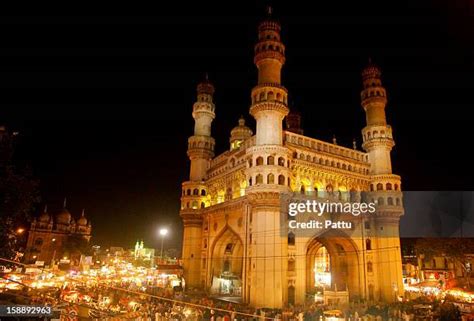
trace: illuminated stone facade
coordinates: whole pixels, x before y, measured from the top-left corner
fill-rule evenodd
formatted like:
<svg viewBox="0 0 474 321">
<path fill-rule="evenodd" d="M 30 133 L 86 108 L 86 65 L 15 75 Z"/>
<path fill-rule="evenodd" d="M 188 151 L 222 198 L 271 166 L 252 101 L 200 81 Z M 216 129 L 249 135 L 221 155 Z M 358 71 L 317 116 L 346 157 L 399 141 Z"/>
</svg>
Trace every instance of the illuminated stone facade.
<svg viewBox="0 0 474 321">
<path fill-rule="evenodd" d="M 84 211 L 76 221 L 72 216 L 70 212 L 66 209 L 66 203 L 63 208 L 57 215 L 53 216 L 48 213 L 46 206 L 43 212 L 39 217 L 34 219 L 29 230 L 27 244 L 25 254 L 25 262 L 32 263 L 39 261 L 43 262 L 48 265 L 53 261 L 56 262 L 63 258 L 64 250 L 64 246 L 69 236 L 76 235 L 84 238 L 88 241 L 90 240 L 92 227 L 91 222 L 86 219 Z"/>
<path fill-rule="evenodd" d="M 259 26 L 254 61 L 258 71 L 258 82 L 252 90 L 250 112 L 256 121 L 256 135 L 240 119 L 237 127 L 232 130 L 229 149 L 218 156 L 214 155 L 215 140 L 211 135 L 211 124 L 215 117 L 216 108 L 213 101 L 214 87 L 207 79 L 198 85 L 197 98 L 192 114 L 195 121 L 194 135 L 188 139 L 188 155 L 191 161 L 190 179 L 182 184 L 181 215 L 184 225 L 183 249 L 182 254 L 187 288 L 195 287 L 207 290 L 216 295 L 239 297 L 244 302 L 256 307 L 281 307 L 286 305 L 303 303 L 307 294 L 314 294 L 316 265 L 320 253 L 324 253 L 330 263 L 330 285 L 332 289 L 347 289 L 351 299 L 364 298 L 376 301 L 391 301 L 403 292 L 399 233 L 399 219 L 403 212 L 400 176 L 392 174 L 390 152 L 394 144 L 391 128 L 385 120 L 386 93 L 381 81 L 381 70 L 371 62 L 362 72 L 363 88 L 361 95 L 362 106 L 366 114 L 366 126 L 362 130 L 364 152 L 330 143 L 304 136 L 299 124 L 302 116 L 289 110 L 287 89 L 281 84 L 281 70 L 285 62 L 285 48 L 280 36 L 280 24 L 269 16 Z M 328 231 L 326 236 L 316 231 L 313 236 L 292 238 L 280 217 L 286 206 L 282 195 L 293 195 L 314 195 L 317 199 L 337 198 L 343 201 L 358 201 L 363 194 L 366 200 L 377 202 L 377 212 L 349 231 Z M 283 130 L 283 121 L 286 117 L 286 130 Z"/>
</svg>

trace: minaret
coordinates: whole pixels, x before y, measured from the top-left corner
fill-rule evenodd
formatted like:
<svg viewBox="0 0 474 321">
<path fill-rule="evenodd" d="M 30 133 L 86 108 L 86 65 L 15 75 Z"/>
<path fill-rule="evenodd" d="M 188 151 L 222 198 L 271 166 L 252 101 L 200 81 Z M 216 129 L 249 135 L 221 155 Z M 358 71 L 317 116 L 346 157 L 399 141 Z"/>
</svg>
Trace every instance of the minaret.
<svg viewBox="0 0 474 321">
<path fill-rule="evenodd" d="M 194 135 L 188 139 L 188 155 L 191 161 L 190 172 L 190 179 L 182 184 L 181 210 L 180 213 L 184 224 L 182 254 L 185 280 L 188 286 L 193 287 L 198 287 L 202 286 L 201 271 L 201 243 L 203 219 L 202 218 L 201 209 L 209 205 L 209 201 L 207 197 L 207 187 L 205 183 L 206 173 L 209 167 L 209 163 L 214 154 L 215 141 L 211 134 L 211 124 L 215 116 L 215 106 L 213 102 L 214 86 L 211 84 L 206 74 L 205 80 L 197 85 L 197 100 L 193 106 L 193 117 L 195 121 L 194 131 Z"/>
<path fill-rule="evenodd" d="M 209 161 L 214 155 L 214 148 L 215 142 L 211 135 L 211 124 L 215 116 L 215 106 L 213 102 L 214 86 L 210 83 L 206 74 L 205 80 L 198 84 L 197 89 L 197 100 L 193 106 L 193 111 L 192 115 L 195 121 L 194 131 L 194 135 L 188 139 L 188 155 L 191 161 L 190 176 L 190 181 L 202 181 L 206 174 L 208 167 Z"/>
<path fill-rule="evenodd" d="M 271 18 L 269 10 L 269 16 L 258 26 L 258 41 L 255 47 L 255 54 L 254 61 L 258 69 L 258 83 L 252 90 L 252 104 L 250 108 L 250 113 L 256 120 L 256 139 L 255 146 L 248 147 L 246 151 L 248 158 L 246 173 L 248 184 L 246 191 L 250 213 L 253 219 L 249 224 L 253 237 L 253 242 L 249 243 L 247 257 L 248 263 L 253 265 L 243 286 L 245 290 L 243 294 L 244 301 L 253 306 L 264 306 L 270 308 L 281 308 L 287 300 L 289 288 L 287 274 L 288 259 L 286 229 L 280 220 L 281 207 L 283 196 L 290 192 L 292 151 L 283 144 L 283 120 L 289 112 L 287 104 L 287 91 L 281 84 L 281 69 L 285 61 L 285 48 L 280 39 L 280 24 Z"/>
<path fill-rule="evenodd" d="M 286 127 L 286 131 L 292 132 L 301 135 L 304 133 L 302 128 L 301 127 L 301 113 L 295 108 L 293 106 L 289 113 L 286 117 L 285 119 Z"/>
<path fill-rule="evenodd" d="M 381 82 L 381 70 L 369 60 L 369 64 L 362 72 L 363 89 L 361 92 L 361 102 L 366 114 L 366 120 L 367 126 L 362 130 L 363 138 L 363 142 L 362 146 L 368 153 L 369 161 L 371 164 L 371 174 L 375 175 L 392 173 L 391 160 L 390 154 L 391 150 L 395 144 L 392 135 L 392 128 L 386 123 L 385 109 L 387 102 L 386 91 Z"/>
<path fill-rule="evenodd" d="M 386 91 L 382 85 L 380 68 L 369 60 L 369 65 L 362 72 L 363 89 L 361 93 L 361 103 L 366 113 L 366 127 L 362 129 L 363 142 L 362 147 L 367 152 L 370 165 L 370 191 L 368 195 L 369 201 L 376 204 L 376 211 L 371 219 L 372 237 L 376 240 L 370 250 L 381 254 L 372 256 L 373 275 L 377 275 L 378 282 L 374 282 L 376 286 L 375 291 L 383 301 L 395 301 L 398 295 L 403 295 L 402 268 L 399 232 L 399 219 L 404 213 L 402 202 L 401 181 L 400 176 L 393 174 L 392 170 L 390 152 L 395 144 L 393 139 L 391 126 L 387 124 L 385 110 L 387 102 Z"/>
<path fill-rule="evenodd" d="M 281 41 L 280 32 L 281 28 L 280 24 L 271 17 L 271 9 L 269 8 L 267 18 L 258 26 L 258 41 L 255 46 L 255 51 L 254 62 L 258 69 L 258 84 L 252 89 L 252 104 L 250 109 L 250 113 L 256 120 L 256 145 L 282 145 L 282 120 L 288 114 L 289 110 L 287 106 L 287 90 L 281 84 L 281 71 L 282 67 L 285 62 L 285 47 Z"/>
</svg>

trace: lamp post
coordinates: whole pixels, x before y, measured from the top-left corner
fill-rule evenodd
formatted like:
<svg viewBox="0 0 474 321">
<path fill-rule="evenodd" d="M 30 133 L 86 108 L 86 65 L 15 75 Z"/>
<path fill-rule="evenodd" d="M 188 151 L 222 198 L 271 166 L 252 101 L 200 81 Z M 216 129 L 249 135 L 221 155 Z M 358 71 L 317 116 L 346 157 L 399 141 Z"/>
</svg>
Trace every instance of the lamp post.
<svg viewBox="0 0 474 321">
<path fill-rule="evenodd" d="M 161 237 L 161 252 L 160 259 L 163 260 L 163 249 L 164 239 L 165 237 L 168 233 L 168 229 L 166 228 L 161 228 L 159 231 L 159 233 Z"/>
</svg>

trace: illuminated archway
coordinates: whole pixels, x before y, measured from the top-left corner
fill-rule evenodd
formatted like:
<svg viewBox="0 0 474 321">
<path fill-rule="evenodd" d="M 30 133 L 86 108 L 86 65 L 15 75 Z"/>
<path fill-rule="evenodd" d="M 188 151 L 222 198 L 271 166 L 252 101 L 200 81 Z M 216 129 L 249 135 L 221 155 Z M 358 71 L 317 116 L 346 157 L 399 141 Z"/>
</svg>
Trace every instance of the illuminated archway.
<svg viewBox="0 0 474 321">
<path fill-rule="evenodd" d="M 229 227 L 227 226 L 218 235 L 211 249 L 211 277 L 210 290 L 213 295 L 222 296 L 232 296 L 241 297 L 242 287 L 243 250 L 243 243 L 239 236 Z"/>
<path fill-rule="evenodd" d="M 337 233 L 328 232 L 321 236 L 315 237 L 307 244 L 306 251 L 306 294 L 313 294 L 329 288 L 343 290 L 348 289 L 350 297 L 355 297 L 363 295 L 363 285 L 359 276 L 359 259 L 359 252 L 357 247 L 353 241 L 347 236 Z"/>
</svg>

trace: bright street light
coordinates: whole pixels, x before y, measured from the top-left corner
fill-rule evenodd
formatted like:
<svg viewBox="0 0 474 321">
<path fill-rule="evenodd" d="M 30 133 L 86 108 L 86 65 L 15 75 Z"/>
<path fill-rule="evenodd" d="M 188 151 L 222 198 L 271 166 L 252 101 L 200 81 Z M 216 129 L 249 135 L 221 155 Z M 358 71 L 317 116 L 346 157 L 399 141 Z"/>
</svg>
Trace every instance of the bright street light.
<svg viewBox="0 0 474 321">
<path fill-rule="evenodd" d="M 163 257 L 163 249 L 164 239 L 165 237 L 168 233 L 169 232 L 167 228 L 161 228 L 159 231 L 159 233 L 161 237 L 161 253 L 160 258 L 162 261 Z"/>
</svg>

